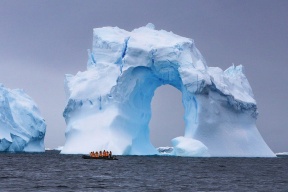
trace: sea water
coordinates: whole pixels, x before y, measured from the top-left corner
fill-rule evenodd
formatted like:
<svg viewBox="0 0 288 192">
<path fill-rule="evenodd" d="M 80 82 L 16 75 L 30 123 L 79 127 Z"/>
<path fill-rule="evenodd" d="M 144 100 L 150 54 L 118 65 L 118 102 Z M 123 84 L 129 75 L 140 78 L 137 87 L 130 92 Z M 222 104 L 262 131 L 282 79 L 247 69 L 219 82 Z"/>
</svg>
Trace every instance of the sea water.
<svg viewBox="0 0 288 192">
<path fill-rule="evenodd" d="M 118 156 L 118 161 L 82 159 L 81 155 L 62 155 L 55 151 L 48 151 L 44 153 L 0 153 L 0 191 L 108 191 L 288 191 L 288 158 L 199 158 L 152 156 Z"/>
</svg>

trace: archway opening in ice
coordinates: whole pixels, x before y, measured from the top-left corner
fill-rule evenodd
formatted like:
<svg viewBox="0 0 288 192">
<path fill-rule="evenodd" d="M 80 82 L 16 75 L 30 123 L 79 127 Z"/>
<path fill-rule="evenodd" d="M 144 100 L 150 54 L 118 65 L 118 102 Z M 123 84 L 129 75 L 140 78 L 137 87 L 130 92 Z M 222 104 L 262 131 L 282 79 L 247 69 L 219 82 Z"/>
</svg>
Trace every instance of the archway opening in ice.
<svg viewBox="0 0 288 192">
<path fill-rule="evenodd" d="M 154 93 L 151 104 L 151 118 L 149 123 L 151 144 L 155 147 L 161 147 L 172 146 L 171 140 L 176 137 L 184 135 L 185 122 L 184 121 L 184 109 L 182 103 L 182 95 L 180 91 L 173 87 L 169 85 L 164 85 L 157 88 Z"/>
<path fill-rule="evenodd" d="M 183 114 L 185 125 L 184 131 L 179 135 L 175 135 L 175 137 L 182 136 L 188 138 L 192 138 L 194 132 L 197 125 L 197 107 L 198 105 L 196 99 L 192 93 L 188 92 L 186 86 L 183 85 L 176 63 L 165 62 L 154 66 L 148 67 L 140 66 L 133 68 L 132 67 L 127 70 L 119 77 L 117 86 L 113 90 L 112 95 L 120 101 L 118 114 L 111 125 L 110 130 L 114 133 L 113 138 L 117 139 L 122 138 L 120 143 L 124 146 L 117 145 L 118 148 L 121 148 L 125 150 L 119 151 L 120 154 L 132 154 L 136 155 L 151 154 L 157 153 L 155 146 L 151 143 L 149 123 L 151 119 L 151 104 L 154 93 L 158 88 L 164 85 L 168 85 L 177 91 L 178 89 L 180 96 L 182 92 L 182 102 L 185 113 Z M 175 141 L 172 146 L 175 147 Z M 180 128 L 174 127 L 175 130 Z"/>
</svg>

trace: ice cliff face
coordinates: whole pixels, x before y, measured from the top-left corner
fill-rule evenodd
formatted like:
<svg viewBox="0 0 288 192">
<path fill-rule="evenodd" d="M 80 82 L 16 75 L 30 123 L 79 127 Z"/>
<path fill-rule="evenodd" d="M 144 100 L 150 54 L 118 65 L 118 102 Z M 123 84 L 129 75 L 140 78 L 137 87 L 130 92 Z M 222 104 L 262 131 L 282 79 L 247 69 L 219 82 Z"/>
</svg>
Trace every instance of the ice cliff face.
<svg viewBox="0 0 288 192">
<path fill-rule="evenodd" d="M 67 125 L 66 134 L 66 143 L 61 153 L 87 153 L 91 151 L 107 149 L 112 151 L 116 154 L 140 155 L 159 154 L 150 142 L 148 125 L 151 117 L 151 108 L 150 104 L 155 90 L 160 86 L 168 84 L 182 92 L 182 101 L 184 106 L 186 127 L 183 137 L 179 137 L 172 140 L 175 155 L 194 156 L 275 156 L 263 140 L 256 127 L 257 108 L 251 88 L 242 70 L 242 66 L 233 66 L 224 71 L 216 67 L 208 67 L 203 57 L 196 47 L 193 40 L 162 30 L 155 30 L 151 23 L 146 26 L 136 29 L 130 32 L 114 27 L 95 28 L 93 32 L 93 46 L 88 58 L 87 71 L 79 72 L 74 76 L 67 74 L 65 83 L 68 102 L 64 114 Z"/>
<path fill-rule="evenodd" d="M 36 105 L 28 95 L 24 91 L 19 89 L 11 90 L 6 88 L 0 84 L 0 151 L 18 152 L 22 151 L 29 152 L 44 152 L 44 138 L 46 129 L 46 125 L 44 120 L 41 116 L 39 111 Z"/>
</svg>

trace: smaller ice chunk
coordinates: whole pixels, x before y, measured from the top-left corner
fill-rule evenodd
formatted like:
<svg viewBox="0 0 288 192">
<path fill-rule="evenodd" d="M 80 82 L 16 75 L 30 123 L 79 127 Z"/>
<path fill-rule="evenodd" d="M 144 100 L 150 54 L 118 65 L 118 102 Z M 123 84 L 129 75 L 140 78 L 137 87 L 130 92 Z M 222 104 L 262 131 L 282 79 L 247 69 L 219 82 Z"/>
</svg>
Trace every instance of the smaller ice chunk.
<svg viewBox="0 0 288 192">
<path fill-rule="evenodd" d="M 275 156 L 280 157 L 288 157 L 288 152 L 280 152 L 275 154 L 277 155 Z"/>
<path fill-rule="evenodd" d="M 63 146 L 59 146 L 55 148 L 52 150 L 61 151 L 63 148 Z"/>
<path fill-rule="evenodd" d="M 41 116 L 40 112 L 36 104 L 23 90 L 19 89 L 9 90 L 11 89 L 6 88 L 0 83 L 0 145 L 0 151 L 11 152 L 44 152 L 44 140 L 46 129 L 46 125 L 45 120 Z"/>
<path fill-rule="evenodd" d="M 174 149 L 173 151 L 174 155 L 179 156 L 200 157 L 209 157 L 210 155 L 208 151 L 208 149 L 203 143 L 198 140 L 197 140 L 190 138 L 183 137 L 181 136 L 182 137 L 177 137 L 173 139 L 172 140 L 173 147 Z"/>
<path fill-rule="evenodd" d="M 173 147 L 166 146 L 168 147 L 158 147 L 157 150 L 159 153 L 160 154 L 164 154 L 162 155 L 168 154 L 168 155 L 172 153 L 173 151 Z"/>
</svg>

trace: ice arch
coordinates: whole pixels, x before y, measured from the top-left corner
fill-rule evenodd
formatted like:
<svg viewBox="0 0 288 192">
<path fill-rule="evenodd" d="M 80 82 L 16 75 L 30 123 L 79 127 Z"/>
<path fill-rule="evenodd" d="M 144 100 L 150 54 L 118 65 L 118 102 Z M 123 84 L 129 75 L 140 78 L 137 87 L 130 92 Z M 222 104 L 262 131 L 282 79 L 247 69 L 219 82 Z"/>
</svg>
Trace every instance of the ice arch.
<svg viewBox="0 0 288 192">
<path fill-rule="evenodd" d="M 66 134 L 66 143 L 61 153 L 86 153 L 90 151 L 108 149 L 117 154 L 139 155 L 158 154 L 150 142 L 148 125 L 151 117 L 150 103 L 156 88 L 162 85 L 169 84 L 182 92 L 182 100 L 185 112 L 185 132 L 183 137 L 173 139 L 174 149 L 173 155 L 195 156 L 275 156 L 263 140 L 256 127 L 257 108 L 250 85 L 242 71 L 242 66 L 233 66 L 224 71 L 219 68 L 208 68 L 204 59 L 191 39 L 185 38 L 163 30 L 155 30 L 153 24 L 129 32 L 115 27 L 107 27 L 94 29 L 93 46 L 89 54 L 89 58 L 86 72 L 79 72 L 76 76 L 66 75 L 66 90 L 68 101 L 64 114 L 67 125 Z"/>
<path fill-rule="evenodd" d="M 121 85 L 117 86 L 113 91 L 113 95 L 124 94 L 125 96 L 118 99 L 122 101 L 120 106 L 119 104 L 120 114 L 113 122 L 112 127 L 112 132 L 127 132 L 132 135 L 132 142 L 130 154 L 142 154 L 143 151 L 148 152 L 153 154 L 156 153 L 154 148 L 150 141 L 149 126 L 149 122 L 151 118 L 151 103 L 154 92 L 160 86 L 168 84 L 174 87 L 183 93 L 183 102 L 188 102 L 186 100 L 188 94 L 186 88 L 181 81 L 179 73 L 175 64 L 167 62 L 168 63 L 163 63 L 163 67 L 156 72 L 154 68 L 143 67 L 143 66 L 132 68 L 126 71 L 120 78 Z M 188 98 L 192 97 L 192 102 L 189 101 L 190 105 L 184 105 L 186 125 L 190 125 L 185 127 L 185 137 L 192 133 L 196 121 L 197 113 L 197 103 L 196 98 L 191 94 Z M 124 118 L 132 116 L 134 118 Z M 120 129 L 119 125 L 123 125 Z M 130 130 L 126 131 L 128 127 Z"/>
</svg>

